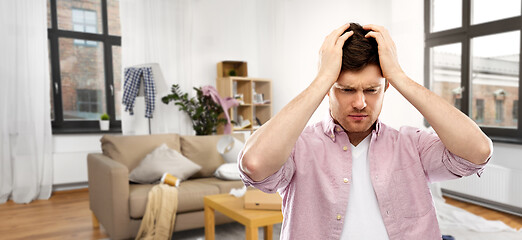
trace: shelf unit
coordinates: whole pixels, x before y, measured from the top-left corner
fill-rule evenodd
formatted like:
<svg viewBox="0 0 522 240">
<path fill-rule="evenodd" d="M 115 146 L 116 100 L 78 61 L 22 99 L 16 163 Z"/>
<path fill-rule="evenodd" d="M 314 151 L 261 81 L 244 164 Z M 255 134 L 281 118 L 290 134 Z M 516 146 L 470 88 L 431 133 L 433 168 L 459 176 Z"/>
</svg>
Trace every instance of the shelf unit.
<svg viewBox="0 0 522 240">
<path fill-rule="evenodd" d="M 221 97 L 234 97 L 242 102 L 239 105 L 228 110 L 232 120 L 239 124 L 233 127 L 233 131 L 248 131 L 251 133 L 257 129 L 261 125 L 267 122 L 272 117 L 272 87 L 271 80 L 267 79 L 247 77 L 246 62 L 225 61 L 218 63 L 218 76 L 216 81 L 217 89 Z M 241 73 L 245 76 L 231 76 L 227 73 L 232 69 L 242 69 L 235 72 Z M 245 123 L 249 122 L 251 124 L 241 126 L 241 118 Z M 223 133 L 222 126 L 217 133 Z M 259 121 L 260 125 L 256 119 L 256 117 Z"/>
</svg>

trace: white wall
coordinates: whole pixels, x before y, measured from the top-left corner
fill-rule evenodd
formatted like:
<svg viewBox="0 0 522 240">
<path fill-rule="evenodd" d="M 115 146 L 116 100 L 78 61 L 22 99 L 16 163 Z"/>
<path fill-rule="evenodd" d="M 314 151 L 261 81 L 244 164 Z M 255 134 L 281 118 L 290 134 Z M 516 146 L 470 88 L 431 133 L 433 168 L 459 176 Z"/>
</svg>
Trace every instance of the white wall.
<svg viewBox="0 0 522 240">
<path fill-rule="evenodd" d="M 207 0 L 203 1 L 194 1 L 192 8 L 192 59 L 194 86 L 211 85 L 216 86 L 216 82 L 217 72 L 216 67 L 218 62 L 225 60 L 239 60 L 248 62 L 248 72 L 250 76 L 260 76 L 257 68 L 258 58 L 258 48 L 257 50 L 258 37 L 256 29 L 257 22 L 263 20 L 256 18 L 257 11 L 256 6 L 257 1 L 231 0 L 222 0 L 218 1 Z"/>
<path fill-rule="evenodd" d="M 423 15 L 424 17 L 423 1 L 393 0 L 391 4 L 391 21 L 385 25 L 388 28 L 391 35 L 396 44 L 399 61 L 402 68 L 408 76 L 419 84 L 424 85 L 424 78 L 423 74 L 424 62 L 424 26 Z M 396 128 L 404 125 L 415 126 L 413 127 L 424 128 L 422 115 L 397 91 L 391 86 L 386 94 L 385 100 L 381 116 L 382 121 Z"/>
<path fill-rule="evenodd" d="M 101 152 L 100 141 L 101 135 L 97 134 L 90 135 L 53 135 L 53 158 L 54 162 L 53 164 L 54 168 L 53 175 L 53 185 L 57 185 L 81 183 L 87 182 L 87 153 Z"/>
<path fill-rule="evenodd" d="M 492 158 L 491 163 L 509 168 L 518 170 L 522 171 L 522 145 L 511 144 L 505 143 L 494 143 L 494 153 Z"/>
<path fill-rule="evenodd" d="M 258 54 L 257 43 L 258 39 L 256 29 L 258 18 L 256 18 L 256 8 L 258 1 L 227 0 L 217 1 L 207 0 L 197 1 L 187 0 L 171 1 L 167 0 L 149 1 L 130 1 L 122 2 L 122 64 L 124 68 L 151 62 L 158 63 L 164 76 L 164 81 L 165 88 L 157 88 L 158 94 L 154 116 L 151 122 L 153 133 L 173 132 L 183 134 L 193 134 L 192 126 L 186 114 L 178 111 L 178 107 L 173 104 L 165 105 L 159 101 L 161 97 L 170 93 L 170 85 L 179 83 L 181 91 L 188 92 L 192 97 L 195 93 L 192 88 L 207 85 L 216 85 L 216 66 L 218 62 L 225 60 L 239 60 L 249 62 L 249 75 L 258 76 L 257 69 Z M 148 134 L 148 123 L 144 118 L 142 112 L 136 111 L 136 115 L 130 117 L 127 112 L 122 114 L 122 126 L 124 134 Z M 143 105 L 143 100 L 136 103 Z"/>
</svg>

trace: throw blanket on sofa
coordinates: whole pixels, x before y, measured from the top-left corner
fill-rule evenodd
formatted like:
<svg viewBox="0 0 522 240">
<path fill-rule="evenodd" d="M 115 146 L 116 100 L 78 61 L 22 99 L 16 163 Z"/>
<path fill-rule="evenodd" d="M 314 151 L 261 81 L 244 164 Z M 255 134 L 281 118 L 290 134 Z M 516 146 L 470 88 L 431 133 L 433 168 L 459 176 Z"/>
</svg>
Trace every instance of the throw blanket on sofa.
<svg viewBox="0 0 522 240">
<path fill-rule="evenodd" d="M 138 233 L 136 239 L 152 240 L 171 239 L 174 228 L 175 220 L 178 204 L 178 190 L 176 187 L 172 187 L 165 184 L 158 184 L 152 188 L 148 194 L 148 200 L 144 216 Z"/>
</svg>

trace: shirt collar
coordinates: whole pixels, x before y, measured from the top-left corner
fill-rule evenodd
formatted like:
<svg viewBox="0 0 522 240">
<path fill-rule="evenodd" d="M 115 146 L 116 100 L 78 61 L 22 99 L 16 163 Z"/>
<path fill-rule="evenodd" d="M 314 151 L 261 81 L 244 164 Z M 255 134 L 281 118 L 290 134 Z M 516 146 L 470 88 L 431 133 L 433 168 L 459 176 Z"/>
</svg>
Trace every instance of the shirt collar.
<svg viewBox="0 0 522 240">
<path fill-rule="evenodd" d="M 322 122 L 324 134 L 328 137 L 334 141 L 335 141 L 335 137 L 338 133 L 343 132 L 344 132 L 344 130 L 339 124 L 335 123 L 334 119 L 332 118 L 330 114 L 328 114 Z M 382 130 L 382 124 L 379 118 L 376 121 L 375 125 L 375 129 L 373 129 L 372 133 L 374 133 L 378 136 L 379 136 Z"/>
</svg>

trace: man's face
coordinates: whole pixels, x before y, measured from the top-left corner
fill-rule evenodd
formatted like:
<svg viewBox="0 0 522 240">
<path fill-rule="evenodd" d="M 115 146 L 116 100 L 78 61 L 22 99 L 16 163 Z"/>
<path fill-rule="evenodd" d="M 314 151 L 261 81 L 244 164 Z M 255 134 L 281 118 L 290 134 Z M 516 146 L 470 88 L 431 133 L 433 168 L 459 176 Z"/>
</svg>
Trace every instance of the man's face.
<svg viewBox="0 0 522 240">
<path fill-rule="evenodd" d="M 379 67 L 374 65 L 370 65 L 358 72 L 348 71 L 342 71 L 338 79 L 329 92 L 329 104 L 332 117 L 349 133 L 367 133 L 371 132 L 371 128 L 380 114 L 383 102 L 385 87 L 385 81 L 382 76 Z"/>
</svg>

